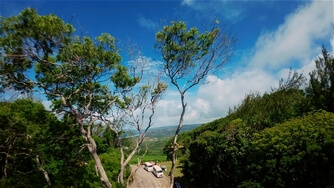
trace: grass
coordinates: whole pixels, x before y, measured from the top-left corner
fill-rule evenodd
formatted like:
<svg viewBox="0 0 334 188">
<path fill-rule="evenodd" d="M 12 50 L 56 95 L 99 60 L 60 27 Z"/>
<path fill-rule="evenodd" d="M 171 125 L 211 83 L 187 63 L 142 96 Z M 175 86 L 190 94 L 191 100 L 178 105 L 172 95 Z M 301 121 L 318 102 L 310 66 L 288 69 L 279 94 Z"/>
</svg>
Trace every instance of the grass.
<svg viewBox="0 0 334 188">
<path fill-rule="evenodd" d="M 169 137 L 165 137 L 153 138 L 148 137 L 147 139 L 146 137 L 142 144 L 140 150 L 142 153 L 146 150 L 146 144 L 148 148 L 147 155 L 154 155 L 159 156 L 164 155 L 163 153 L 163 149 L 166 143 L 170 138 Z"/>
<path fill-rule="evenodd" d="M 179 160 L 178 162 L 177 160 L 176 165 L 174 169 L 174 173 L 173 173 L 175 178 L 178 177 L 182 177 L 183 175 L 183 173 L 181 171 L 182 167 L 179 163 Z M 172 164 L 172 162 L 171 161 L 168 161 L 159 163 L 162 167 L 164 164 L 167 168 L 167 172 L 164 173 L 167 175 L 168 175 L 170 171 Z"/>
<path fill-rule="evenodd" d="M 182 170 L 181 172 L 182 168 L 182 165 L 178 162 L 180 161 L 176 161 L 176 165 L 174 169 L 173 176 L 174 174 L 174 182 L 179 182 L 182 187 L 197 187 L 193 185 L 191 186 L 189 186 L 187 181 L 183 175 Z M 172 163 L 171 161 L 166 161 L 168 162 L 164 162 L 160 163 L 161 166 L 164 165 L 167 167 L 167 172 L 164 172 L 165 175 L 168 175 L 170 171 Z"/>
<path fill-rule="evenodd" d="M 138 161 L 138 156 L 140 157 L 143 155 L 146 149 L 146 144 L 148 148 L 148 150 L 146 154 L 141 160 L 141 162 L 149 162 L 147 161 L 159 162 L 166 161 L 166 156 L 167 155 L 163 154 L 163 149 L 166 143 L 170 138 L 168 137 L 164 137 L 154 138 L 146 137 L 141 146 L 139 152 L 139 156 L 135 155 L 130 161 L 130 164 L 137 164 Z"/>
<path fill-rule="evenodd" d="M 141 162 L 148 162 L 152 161 L 158 163 L 163 162 L 161 161 L 166 161 L 166 155 L 145 155 L 141 160 Z M 134 156 L 130 161 L 129 163 L 132 164 L 137 164 L 138 162 L 138 157 L 136 156 Z"/>
</svg>

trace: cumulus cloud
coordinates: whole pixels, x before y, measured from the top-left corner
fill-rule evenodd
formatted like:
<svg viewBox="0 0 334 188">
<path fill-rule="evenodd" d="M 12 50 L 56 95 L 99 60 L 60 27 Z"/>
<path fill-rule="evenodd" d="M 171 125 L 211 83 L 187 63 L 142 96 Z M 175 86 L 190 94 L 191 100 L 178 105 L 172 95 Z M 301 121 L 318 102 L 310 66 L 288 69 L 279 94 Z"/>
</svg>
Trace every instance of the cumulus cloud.
<svg viewBox="0 0 334 188">
<path fill-rule="evenodd" d="M 278 87 L 278 80 L 281 78 L 286 79 L 290 71 L 290 67 L 307 77 L 310 71 L 315 69 L 314 61 L 321 51 L 321 42 L 319 45 L 319 40 L 329 40 L 332 47 L 334 46 L 334 40 L 331 36 L 333 25 L 333 20 L 332 16 L 333 10 L 333 2 L 321 2 L 317 1 L 308 3 L 302 6 L 286 17 L 284 22 L 274 31 L 263 31 L 253 48 L 254 50 L 245 61 L 250 62 L 246 68 L 240 69 L 227 78 L 223 78 L 213 75 L 208 75 L 206 79 L 207 84 L 199 86 L 195 94 L 190 96 L 186 97 L 187 107 L 184 122 L 186 124 L 207 122 L 227 115 L 229 107 L 233 107 L 241 103 L 246 94 L 253 92 L 259 92 L 262 94 L 269 91 L 273 88 Z M 158 108 L 161 113 L 156 119 L 159 125 L 177 125 L 181 110 L 179 98 L 176 94 L 172 96 L 160 102 Z M 182 2 L 186 6 L 190 6 L 200 11 L 206 7 L 200 7 L 197 1 L 186 0 Z"/>
<path fill-rule="evenodd" d="M 285 22 L 278 27 L 275 31 L 264 31 L 257 41 L 250 61 L 249 66 L 258 68 L 260 67 L 272 70 L 277 70 L 283 67 L 290 66 L 291 61 L 298 62 L 302 66 L 306 63 L 308 63 L 310 58 L 315 56 L 315 49 L 319 44 L 315 41 L 329 37 L 333 27 L 333 2 L 329 1 L 322 2 L 314 1 L 299 8 L 293 13 L 286 17 Z"/>
<path fill-rule="evenodd" d="M 186 113 L 184 119 L 184 124 L 203 123 L 208 122 L 226 115 L 229 107 L 233 108 L 234 106 L 239 104 L 245 96 L 247 94 L 251 92 L 258 92 L 263 93 L 278 85 L 277 79 L 271 75 L 261 70 L 257 69 L 241 73 L 236 73 L 230 78 L 222 79 L 214 75 L 208 75 L 205 81 L 209 84 L 200 85 L 197 91 L 197 95 L 192 95 L 186 96 L 185 100 L 188 104 L 186 109 Z M 178 95 L 171 96 L 167 93 L 168 98 L 159 102 L 157 108 L 157 116 L 155 120 L 157 121 L 159 125 L 177 125 L 181 111 L 180 99 Z"/>
<path fill-rule="evenodd" d="M 271 75 L 258 69 L 256 69 L 241 73 L 237 73 L 230 78 L 221 79 L 213 75 L 209 75 L 205 81 L 209 81 L 209 84 L 203 85 L 199 88 L 198 93 L 198 97 L 205 102 L 211 107 L 207 107 L 211 111 L 207 114 L 210 114 L 214 117 L 220 117 L 226 114 L 229 108 L 239 104 L 245 96 L 247 94 L 251 92 L 258 92 L 263 93 L 266 91 L 268 91 L 277 84 L 277 79 Z"/>
</svg>

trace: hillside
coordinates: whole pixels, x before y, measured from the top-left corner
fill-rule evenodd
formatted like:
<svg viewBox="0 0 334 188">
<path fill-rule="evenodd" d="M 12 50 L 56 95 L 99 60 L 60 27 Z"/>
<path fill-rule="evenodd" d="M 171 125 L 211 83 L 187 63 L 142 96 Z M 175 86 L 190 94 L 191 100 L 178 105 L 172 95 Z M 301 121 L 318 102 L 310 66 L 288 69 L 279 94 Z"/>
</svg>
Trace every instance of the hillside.
<svg viewBox="0 0 334 188">
<path fill-rule="evenodd" d="M 145 136 L 152 138 L 170 137 L 172 137 L 175 133 L 175 131 L 177 127 L 175 124 L 175 126 L 171 126 L 155 127 L 149 129 L 147 135 Z M 188 125 L 183 125 L 183 127 L 180 132 L 182 132 L 181 133 L 190 131 L 194 129 L 195 128 L 199 127 L 202 124 L 190 124 Z"/>
<path fill-rule="evenodd" d="M 156 127 L 149 129 L 145 139 L 143 143 L 140 148 L 140 150 L 136 157 L 134 157 L 131 161 L 132 165 L 137 163 L 137 157 L 142 155 L 145 151 L 147 145 L 148 149 L 148 150 L 142 161 L 165 161 L 167 160 L 166 156 L 163 151 L 163 149 L 166 143 L 167 142 L 174 136 L 176 128 L 176 126 L 166 126 L 162 127 Z M 200 126 L 202 124 L 192 124 L 188 125 L 184 125 L 181 131 L 181 133 L 189 132 L 190 131 Z"/>
<path fill-rule="evenodd" d="M 219 187 L 223 185 L 230 187 L 309 187 L 313 185 L 320 187 L 333 186 L 334 164 L 329 161 L 334 161 L 334 114 L 313 107 L 308 98 L 303 91 L 295 88 L 282 88 L 263 95 L 253 94 L 246 96 L 243 102 L 231 113 L 227 116 L 202 125 L 190 131 L 180 134 L 178 142 L 180 146 L 178 155 L 183 164 L 183 177 L 182 182 L 185 187 L 200 187 L 204 186 Z M 170 156 L 171 152 L 170 142 L 169 141 L 164 148 Z"/>
</svg>

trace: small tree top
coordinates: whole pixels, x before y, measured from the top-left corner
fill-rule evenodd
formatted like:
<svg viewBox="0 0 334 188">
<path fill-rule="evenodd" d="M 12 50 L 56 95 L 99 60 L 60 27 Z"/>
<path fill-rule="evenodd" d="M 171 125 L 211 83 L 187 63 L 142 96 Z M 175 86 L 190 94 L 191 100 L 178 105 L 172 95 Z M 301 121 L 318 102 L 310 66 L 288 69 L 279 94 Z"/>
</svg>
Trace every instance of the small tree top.
<svg viewBox="0 0 334 188">
<path fill-rule="evenodd" d="M 180 92 L 185 92 L 192 87 L 197 84 L 212 70 L 217 70 L 231 58 L 233 51 L 236 39 L 227 28 L 218 27 L 219 22 L 215 22 L 212 28 L 207 32 L 201 33 L 194 27 L 188 30 L 186 24 L 183 22 L 178 22 L 172 21 L 170 26 L 164 26 L 161 31 L 156 34 L 156 40 L 157 42 L 155 46 L 160 51 L 165 62 L 164 67 L 165 73 L 170 79 L 172 84 L 176 86 Z M 181 83 L 181 79 L 185 79 L 185 83 Z"/>
</svg>

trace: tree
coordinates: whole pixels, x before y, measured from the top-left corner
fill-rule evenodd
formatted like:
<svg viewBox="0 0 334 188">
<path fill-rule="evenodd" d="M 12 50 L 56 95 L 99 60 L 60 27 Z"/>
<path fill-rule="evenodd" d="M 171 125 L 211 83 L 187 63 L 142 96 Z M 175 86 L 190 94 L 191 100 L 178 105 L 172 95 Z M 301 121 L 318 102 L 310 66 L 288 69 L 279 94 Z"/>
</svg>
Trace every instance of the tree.
<svg viewBox="0 0 334 188">
<path fill-rule="evenodd" d="M 193 185 L 200 187 L 206 186 L 215 187 L 220 187 L 224 185 L 228 187 L 236 187 L 243 178 L 244 166 L 248 164 L 248 156 L 250 145 L 250 140 L 253 133 L 251 127 L 246 125 L 241 119 L 237 119 L 231 120 L 231 117 L 227 117 L 220 121 L 219 126 L 212 130 L 202 130 L 201 133 L 191 140 L 188 147 L 189 153 L 188 160 L 183 161 L 184 164 L 183 171 L 184 176 L 187 181 L 189 188 Z M 213 121 L 209 124 L 213 125 Z"/>
<path fill-rule="evenodd" d="M 76 120 L 70 115 L 65 115 L 61 120 L 57 120 L 51 124 L 45 129 L 43 129 L 42 134 L 39 135 L 39 149 L 41 152 L 40 157 L 41 165 L 49 174 L 53 187 L 82 187 L 87 186 L 87 182 L 99 185 L 100 181 L 98 177 L 96 177 L 95 168 L 89 168 L 88 163 L 94 163 L 88 150 L 85 149 L 85 142 L 81 135 L 81 133 L 77 131 L 76 124 Z"/>
<path fill-rule="evenodd" d="M 298 117 L 291 120 L 267 129 L 255 134 L 252 143 L 252 150 L 250 156 L 252 156 L 252 163 L 247 166 L 248 172 L 251 176 L 251 180 L 260 183 L 265 187 L 329 187 L 334 185 L 333 177 L 334 173 L 334 166 L 332 162 L 334 159 L 334 154 L 333 150 L 334 144 L 334 114 L 323 111 L 309 113 L 302 117 Z"/>
<path fill-rule="evenodd" d="M 322 57 L 318 57 L 315 61 L 316 69 L 310 73 L 310 81 L 309 85 L 306 90 L 307 94 L 310 99 L 313 106 L 317 109 L 322 109 L 327 111 L 334 112 L 334 59 L 332 55 L 328 52 L 324 46 L 322 48 Z"/>
<path fill-rule="evenodd" d="M 254 171 L 249 171 L 246 167 L 251 165 L 255 159 L 260 159 L 260 155 L 252 159 L 252 142 L 254 139 L 254 133 L 257 133 L 269 127 L 274 127 L 279 124 L 301 115 L 304 113 L 303 105 L 306 101 L 303 91 L 298 89 L 300 84 L 299 80 L 303 80 L 300 75 L 294 74 L 291 78 L 290 76 L 286 82 L 280 81 L 280 87 L 262 95 L 255 93 L 247 95 L 241 104 L 232 113 L 225 117 L 203 125 L 193 130 L 186 134 L 180 134 L 178 143 L 189 143 L 184 145 L 186 152 L 185 160 L 181 161 L 183 164 L 183 174 L 189 186 L 203 186 L 208 185 L 212 187 L 220 187 L 224 185 L 228 187 L 235 187 L 239 186 L 250 187 L 260 186 L 262 184 L 251 178 Z M 169 145 L 166 144 L 165 151 L 169 152 Z"/>
<path fill-rule="evenodd" d="M 126 88 L 122 87 L 116 87 L 120 95 L 115 106 L 109 110 L 111 118 L 104 118 L 107 126 L 110 130 L 114 131 L 118 140 L 118 146 L 120 150 L 121 157 L 120 162 L 120 170 L 118 178 L 118 183 L 124 184 L 124 172 L 126 167 L 132 158 L 138 151 L 145 137 L 147 132 L 153 124 L 153 120 L 152 119 L 155 113 L 155 108 L 157 103 L 161 98 L 167 87 L 161 80 L 160 77 L 161 73 L 156 72 L 156 77 L 152 77 L 150 71 L 146 72 L 147 67 L 149 63 L 147 59 L 141 55 L 140 51 L 134 46 L 130 46 L 126 48 L 130 59 L 128 67 L 129 73 L 132 77 L 137 78 L 138 82 L 144 83 L 141 85 L 134 85 Z M 135 142 L 134 147 L 130 147 L 130 152 L 127 154 L 124 150 L 125 146 L 124 141 L 128 138 L 124 138 L 124 127 L 126 127 L 135 130 L 138 136 Z M 144 117 L 148 116 L 148 118 Z"/>
<path fill-rule="evenodd" d="M 87 150 L 80 151 L 80 147 L 77 147 L 85 143 L 79 132 L 74 130 L 72 126 L 68 126 L 69 123 L 73 123 L 73 119 L 66 118 L 62 121 L 57 120 L 56 116 L 45 110 L 41 103 L 26 99 L 20 99 L 13 102 L 0 102 L 0 169 L 2 169 L 0 173 L 0 187 L 23 187 L 64 186 L 84 186 L 82 182 L 86 181 L 83 171 L 87 173 L 88 169 L 84 164 L 91 159 Z M 93 182 L 93 179 L 88 180 Z"/>
<path fill-rule="evenodd" d="M 0 150 L 1 171 L 0 174 L 0 185 L 4 186 L 8 184 L 7 186 L 19 185 L 40 186 L 46 185 L 51 186 L 51 183 L 48 172 L 43 168 L 40 161 L 40 156 L 44 153 L 40 147 L 41 135 L 43 130 L 47 128 L 52 121 L 53 117 L 44 110 L 44 105 L 35 103 L 29 100 L 18 100 L 13 103 L 3 102 L 0 103 Z M 41 177 L 39 172 L 43 173 L 44 177 Z M 44 182 L 40 180 L 45 179 Z"/>
<path fill-rule="evenodd" d="M 120 163 L 121 165 L 120 172 L 118 178 L 119 183 L 124 183 L 124 172 L 125 168 L 128 164 L 132 158 L 138 151 L 140 147 L 146 136 L 146 134 L 149 129 L 153 124 L 153 120 L 152 119 L 155 113 L 155 108 L 157 103 L 166 89 L 168 87 L 158 79 L 157 79 L 154 84 L 150 84 L 141 86 L 136 94 L 132 93 L 128 95 L 123 95 L 124 99 L 123 103 L 115 110 L 120 113 L 116 116 L 112 116 L 114 117 L 110 127 L 112 129 L 117 133 L 119 141 L 119 146 L 121 155 L 121 159 Z M 125 125 L 129 126 L 135 130 L 138 135 L 136 140 L 135 145 L 127 156 L 125 155 L 122 135 L 120 135 L 122 128 Z M 149 116 L 147 121 L 145 118 L 147 114 Z"/>
<path fill-rule="evenodd" d="M 184 116 L 187 104 L 185 102 L 185 95 L 187 91 L 196 85 L 202 82 L 206 75 L 212 71 L 216 71 L 220 68 L 227 62 L 228 62 L 232 55 L 236 39 L 226 27 L 218 28 L 218 22 L 207 32 L 200 34 L 196 28 L 192 28 L 188 30 L 186 24 L 183 22 L 173 22 L 168 26 L 164 26 L 161 31 L 156 34 L 156 44 L 155 46 L 160 52 L 164 61 L 164 71 L 169 80 L 177 89 L 180 95 L 182 109 L 178 125 L 173 141 L 173 146 L 172 165 L 170 173 L 170 187 L 172 188 L 174 183 L 174 178 L 173 173 L 176 160 L 177 140 L 179 132 L 182 128 Z"/>
<path fill-rule="evenodd" d="M 281 123 L 294 117 L 299 116 L 306 112 L 308 108 L 304 107 L 306 102 L 304 91 L 293 88 L 289 89 L 285 89 L 274 91 L 271 93 L 266 93 L 262 96 L 258 93 L 247 94 L 240 105 L 235 111 L 235 116 L 242 118 L 245 123 L 249 125 L 258 130 L 274 126 L 276 124 Z"/>
<path fill-rule="evenodd" d="M 278 89 L 272 89 L 273 92 L 276 91 L 292 89 L 298 89 L 305 83 L 306 79 L 302 74 L 298 74 L 298 72 L 296 71 L 292 72 L 292 71 L 291 67 L 287 78 L 285 81 L 282 77 L 279 81 L 279 85 Z"/>
<path fill-rule="evenodd" d="M 125 68 L 120 64 L 121 58 L 115 45 L 113 37 L 108 34 L 103 34 L 94 40 L 89 37 L 79 37 L 73 35 L 74 28 L 71 24 L 65 23 L 55 15 L 39 16 L 35 10 L 29 8 L 22 11 L 19 15 L 6 18 L 1 18 L 0 37 L 0 76 L 1 88 L 13 88 L 22 92 L 29 91 L 34 91 L 45 95 L 52 103 L 53 110 L 58 113 L 69 114 L 76 120 L 77 129 L 85 141 L 85 144 L 94 160 L 104 186 L 112 187 L 97 152 L 97 147 L 94 139 L 92 136 L 92 130 L 96 122 L 103 115 L 107 114 L 109 108 L 117 101 L 117 97 L 109 86 L 111 80 L 113 86 L 121 88 L 131 87 L 137 83 L 138 79 L 130 77 L 127 73 Z M 30 72 L 31 69 L 35 70 L 35 75 Z"/>
</svg>

